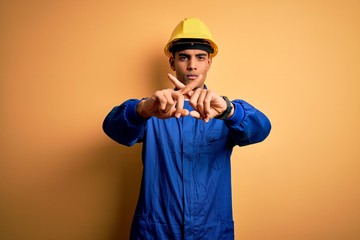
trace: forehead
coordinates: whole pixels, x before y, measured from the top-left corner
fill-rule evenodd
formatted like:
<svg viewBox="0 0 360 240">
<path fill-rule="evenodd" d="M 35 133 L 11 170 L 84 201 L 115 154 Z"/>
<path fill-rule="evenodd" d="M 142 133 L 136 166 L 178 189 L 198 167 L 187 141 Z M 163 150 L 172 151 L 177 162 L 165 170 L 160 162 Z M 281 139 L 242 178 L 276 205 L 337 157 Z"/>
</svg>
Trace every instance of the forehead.
<svg viewBox="0 0 360 240">
<path fill-rule="evenodd" d="M 176 52 L 176 55 L 180 55 L 183 54 L 192 56 L 201 55 L 208 55 L 208 52 L 204 51 L 205 50 L 195 49 L 186 49 L 184 50 L 183 50 Z"/>
</svg>

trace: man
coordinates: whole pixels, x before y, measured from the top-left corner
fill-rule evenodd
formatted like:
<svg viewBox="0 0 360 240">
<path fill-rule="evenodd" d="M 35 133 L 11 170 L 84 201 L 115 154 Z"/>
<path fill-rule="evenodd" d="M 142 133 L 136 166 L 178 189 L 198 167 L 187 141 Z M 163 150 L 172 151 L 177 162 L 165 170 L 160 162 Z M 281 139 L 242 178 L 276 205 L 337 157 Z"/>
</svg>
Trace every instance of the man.
<svg viewBox="0 0 360 240">
<path fill-rule="evenodd" d="M 218 49 L 209 31 L 203 22 L 195 18 L 187 18 L 178 24 L 165 48 L 165 53 L 169 58 L 170 67 L 176 73 L 176 77 L 169 73 L 168 78 L 174 85 L 174 89 L 159 90 L 149 97 L 141 100 L 131 99 L 116 107 L 108 114 L 103 123 L 103 129 L 108 136 L 119 143 L 129 146 L 143 141 L 143 173 L 140 194 L 131 229 L 131 239 L 234 239 L 234 228 L 232 210 L 230 157 L 234 146 L 244 146 L 262 141 L 269 135 L 271 124 L 265 115 L 243 100 L 231 100 L 207 88 L 204 83 L 212 62 L 212 58 L 216 56 Z"/>
</svg>

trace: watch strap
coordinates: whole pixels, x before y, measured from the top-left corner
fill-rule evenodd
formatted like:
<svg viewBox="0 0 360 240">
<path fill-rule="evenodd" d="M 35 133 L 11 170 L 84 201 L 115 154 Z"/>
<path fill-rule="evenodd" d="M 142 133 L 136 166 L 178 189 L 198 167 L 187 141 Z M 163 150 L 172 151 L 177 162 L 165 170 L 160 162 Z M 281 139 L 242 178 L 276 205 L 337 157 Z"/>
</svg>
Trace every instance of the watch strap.
<svg viewBox="0 0 360 240">
<path fill-rule="evenodd" d="M 226 119 L 231 112 L 233 108 L 233 107 L 229 99 L 225 96 L 221 96 L 225 101 L 227 105 L 227 107 L 225 111 L 219 115 L 214 118 L 216 119 Z"/>
</svg>

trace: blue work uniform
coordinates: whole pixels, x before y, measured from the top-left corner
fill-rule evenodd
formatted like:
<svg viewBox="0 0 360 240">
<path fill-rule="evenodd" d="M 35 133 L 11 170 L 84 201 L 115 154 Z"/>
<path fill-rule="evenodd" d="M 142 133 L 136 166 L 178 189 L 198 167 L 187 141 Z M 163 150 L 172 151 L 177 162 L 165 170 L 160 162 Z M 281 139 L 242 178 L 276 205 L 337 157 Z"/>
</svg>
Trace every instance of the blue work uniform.
<svg viewBox="0 0 360 240">
<path fill-rule="evenodd" d="M 139 142 L 143 142 L 143 173 L 140 193 L 131 229 L 131 239 L 234 239 L 234 227 L 232 211 L 231 178 L 230 158 L 234 145 L 244 146 L 262 141 L 268 136 L 271 128 L 270 122 L 264 114 L 243 100 L 232 100 L 235 109 L 234 114 L 226 120 L 212 119 L 207 123 L 201 120 L 188 116 L 177 118 L 161 119 L 154 117 L 147 119 L 143 118 L 136 113 L 136 107 L 140 100 L 131 99 L 112 109 L 105 119 L 103 125 L 104 132 L 111 138 L 121 144 L 129 146 Z M 184 102 L 184 109 L 193 110 L 188 101 Z"/>
</svg>

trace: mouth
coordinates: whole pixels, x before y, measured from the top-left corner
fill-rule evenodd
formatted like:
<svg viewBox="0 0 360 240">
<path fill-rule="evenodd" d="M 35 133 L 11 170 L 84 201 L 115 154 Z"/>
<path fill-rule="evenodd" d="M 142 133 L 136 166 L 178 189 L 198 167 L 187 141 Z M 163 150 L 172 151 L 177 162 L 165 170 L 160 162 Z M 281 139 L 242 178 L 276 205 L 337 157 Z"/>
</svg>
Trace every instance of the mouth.
<svg viewBox="0 0 360 240">
<path fill-rule="evenodd" d="M 189 80 L 194 80 L 199 77 L 197 76 L 199 75 L 193 74 L 189 74 L 185 76 L 187 77 L 186 78 Z"/>
</svg>

